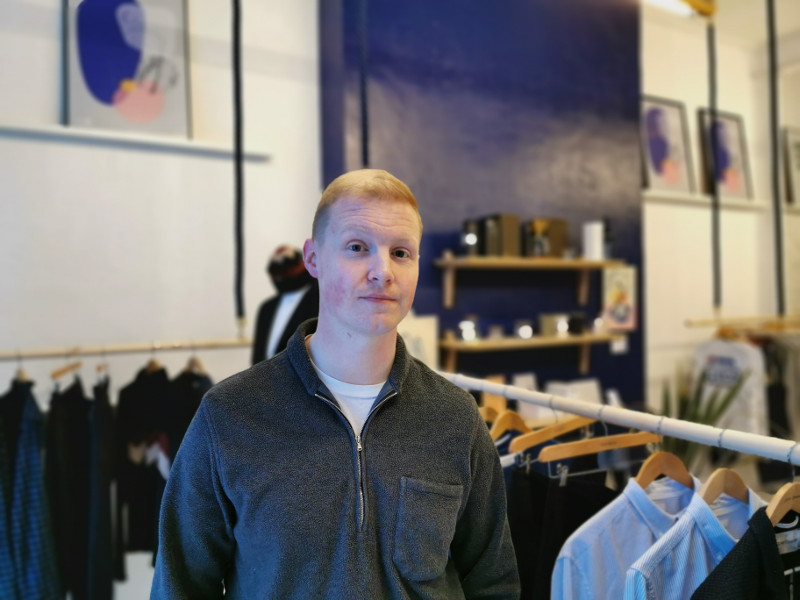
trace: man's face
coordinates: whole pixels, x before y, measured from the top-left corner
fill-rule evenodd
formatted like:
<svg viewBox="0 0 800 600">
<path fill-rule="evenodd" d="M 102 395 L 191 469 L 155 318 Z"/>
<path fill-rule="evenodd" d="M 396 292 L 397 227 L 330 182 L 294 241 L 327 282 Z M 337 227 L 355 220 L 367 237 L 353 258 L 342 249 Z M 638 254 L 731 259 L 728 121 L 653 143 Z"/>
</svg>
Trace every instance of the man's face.
<svg viewBox="0 0 800 600">
<path fill-rule="evenodd" d="M 307 240 L 304 246 L 304 258 L 308 272 L 319 280 L 320 308 L 320 327 L 324 326 L 344 336 L 363 335 L 378 335 L 395 330 L 412 305 L 418 279 L 419 251 L 421 228 L 417 213 L 405 202 L 342 197 L 330 207 L 326 226 L 316 240 Z"/>
</svg>

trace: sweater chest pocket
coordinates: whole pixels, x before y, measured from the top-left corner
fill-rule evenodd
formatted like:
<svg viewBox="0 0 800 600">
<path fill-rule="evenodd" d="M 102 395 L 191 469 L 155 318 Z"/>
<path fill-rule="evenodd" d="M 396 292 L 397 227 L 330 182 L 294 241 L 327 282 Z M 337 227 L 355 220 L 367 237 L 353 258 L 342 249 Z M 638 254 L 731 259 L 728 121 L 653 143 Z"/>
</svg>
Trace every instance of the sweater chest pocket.
<svg viewBox="0 0 800 600">
<path fill-rule="evenodd" d="M 397 569 L 411 581 L 424 581 L 433 579 L 442 574 L 445 570 L 462 500 L 463 486 L 454 484 L 446 484 L 405 477 L 401 477 L 393 559 Z"/>
</svg>

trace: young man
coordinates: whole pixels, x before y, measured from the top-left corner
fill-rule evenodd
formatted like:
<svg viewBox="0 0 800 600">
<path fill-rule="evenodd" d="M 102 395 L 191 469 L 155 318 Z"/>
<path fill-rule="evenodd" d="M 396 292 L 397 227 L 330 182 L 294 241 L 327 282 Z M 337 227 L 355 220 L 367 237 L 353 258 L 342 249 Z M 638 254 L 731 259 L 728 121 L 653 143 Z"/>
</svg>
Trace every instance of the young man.
<svg viewBox="0 0 800 600">
<path fill-rule="evenodd" d="M 306 268 L 319 281 L 320 309 L 315 333 L 310 321 L 300 326 L 284 352 L 220 383 L 207 394 L 183 442 L 171 472 L 162 505 L 159 549 L 151 598 L 296 598 L 518 598 L 519 583 L 507 520 L 503 481 L 498 456 L 473 399 L 408 355 L 396 328 L 412 305 L 417 282 L 422 225 L 415 198 L 405 184 L 383 170 L 361 170 L 339 176 L 324 192 L 314 220 L 313 236 L 303 247 Z"/>
</svg>

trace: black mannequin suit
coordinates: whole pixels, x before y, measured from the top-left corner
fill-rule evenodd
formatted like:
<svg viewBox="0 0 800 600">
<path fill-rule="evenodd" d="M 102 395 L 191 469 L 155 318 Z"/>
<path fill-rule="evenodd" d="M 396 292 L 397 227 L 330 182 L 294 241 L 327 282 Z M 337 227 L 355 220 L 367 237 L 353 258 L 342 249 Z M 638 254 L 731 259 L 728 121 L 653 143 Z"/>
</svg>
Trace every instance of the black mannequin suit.
<svg viewBox="0 0 800 600">
<path fill-rule="evenodd" d="M 282 294 L 278 294 L 262 303 L 258 312 L 252 350 L 252 365 L 266 359 L 266 350 L 275 314 L 280 304 Z M 319 297 L 317 281 L 312 278 L 309 289 L 304 293 L 300 302 L 293 313 L 280 337 L 279 342 L 276 348 L 276 354 L 285 348 L 291 336 L 303 321 L 317 317 L 319 312 Z"/>
</svg>

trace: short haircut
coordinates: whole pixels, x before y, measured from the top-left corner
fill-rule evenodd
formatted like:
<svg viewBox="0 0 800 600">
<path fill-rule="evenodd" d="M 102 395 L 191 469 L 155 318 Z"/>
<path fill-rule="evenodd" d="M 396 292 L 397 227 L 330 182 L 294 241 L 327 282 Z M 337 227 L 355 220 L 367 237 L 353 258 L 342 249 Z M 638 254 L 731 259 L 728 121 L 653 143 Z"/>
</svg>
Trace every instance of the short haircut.
<svg viewBox="0 0 800 600">
<path fill-rule="evenodd" d="M 312 226 L 312 238 L 317 239 L 327 227 L 328 215 L 330 207 L 343 197 L 402 202 L 412 207 L 416 213 L 422 230 L 422 222 L 416 198 L 406 184 L 385 170 L 377 169 L 362 169 L 348 172 L 341 175 L 332 181 L 324 191 L 317 207 Z"/>
</svg>

